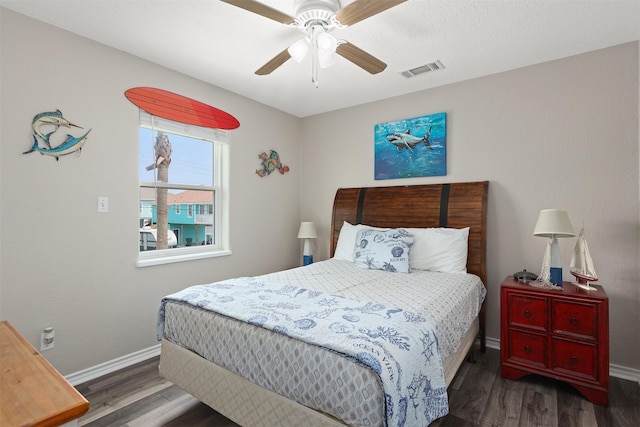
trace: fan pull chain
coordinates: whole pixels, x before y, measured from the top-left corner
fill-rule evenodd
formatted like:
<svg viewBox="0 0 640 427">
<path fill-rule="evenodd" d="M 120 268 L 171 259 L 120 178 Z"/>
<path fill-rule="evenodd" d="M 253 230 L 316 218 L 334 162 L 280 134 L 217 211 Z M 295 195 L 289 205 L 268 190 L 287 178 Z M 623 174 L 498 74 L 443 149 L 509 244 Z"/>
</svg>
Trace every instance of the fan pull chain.
<svg viewBox="0 0 640 427">
<path fill-rule="evenodd" d="M 311 33 L 312 58 L 312 83 L 314 83 L 316 88 L 320 87 L 319 86 L 318 75 L 318 52 L 317 29 L 317 25 L 312 25 L 310 29 Z"/>
</svg>

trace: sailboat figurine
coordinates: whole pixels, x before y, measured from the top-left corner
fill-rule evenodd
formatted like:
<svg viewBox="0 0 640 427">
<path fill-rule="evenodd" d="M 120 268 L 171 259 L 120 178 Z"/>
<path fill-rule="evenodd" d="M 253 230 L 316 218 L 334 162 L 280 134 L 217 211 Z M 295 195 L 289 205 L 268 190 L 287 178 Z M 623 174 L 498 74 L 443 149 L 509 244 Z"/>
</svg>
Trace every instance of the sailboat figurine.
<svg viewBox="0 0 640 427">
<path fill-rule="evenodd" d="M 589 282 L 594 282 L 598 280 L 597 276 L 587 243 L 583 227 L 579 234 L 570 264 L 570 273 L 575 276 L 578 283 L 576 285 L 585 290 L 595 290 L 597 289 L 589 285 Z"/>
</svg>

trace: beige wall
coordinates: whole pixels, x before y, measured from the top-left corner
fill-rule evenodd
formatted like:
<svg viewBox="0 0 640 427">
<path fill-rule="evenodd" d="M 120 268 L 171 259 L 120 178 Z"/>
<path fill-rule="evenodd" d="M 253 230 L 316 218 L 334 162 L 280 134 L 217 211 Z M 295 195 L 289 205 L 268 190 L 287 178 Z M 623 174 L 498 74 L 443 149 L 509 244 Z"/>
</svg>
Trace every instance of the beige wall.
<svg viewBox="0 0 640 427">
<path fill-rule="evenodd" d="M 640 250 L 638 136 L 638 42 L 616 47 L 356 107 L 303 119 L 301 201 L 302 215 L 318 223 L 318 258 L 328 257 L 329 229 L 333 196 L 338 187 L 377 186 L 484 180 L 490 180 L 488 223 L 488 336 L 499 340 L 499 285 L 506 276 L 525 268 L 536 273 L 540 271 L 546 240 L 532 235 L 539 210 L 544 208 L 561 208 L 567 210 L 576 231 L 584 224 L 598 274 L 610 298 L 611 363 L 640 369 Z M 447 176 L 441 177 L 375 181 L 373 177 L 373 128 L 375 124 L 434 113 L 447 112 Z M 560 244 L 566 281 L 573 279 L 567 269 L 576 239 L 561 239 Z"/>
<path fill-rule="evenodd" d="M 565 208 L 577 229 L 584 222 L 598 273 L 611 299 L 611 362 L 640 370 L 640 288 L 638 284 L 640 253 L 638 82 L 639 46 L 635 43 L 308 118 L 299 119 L 180 74 L 2 9 L 0 51 L 1 130 L 0 137 L 0 319 L 8 319 L 35 345 L 42 327 L 53 325 L 56 329 L 56 349 L 43 354 L 65 375 L 155 345 L 155 314 L 161 297 L 185 286 L 234 276 L 257 274 L 297 265 L 300 253 L 296 235 L 299 219 L 315 221 L 320 235 L 316 243 L 316 259 L 327 258 L 332 199 L 338 187 L 490 180 L 488 253 L 489 337 L 499 338 L 498 285 L 505 276 L 523 268 L 538 272 L 546 241 L 531 235 L 538 210 L 549 207 Z M 156 267 L 136 268 L 137 242 L 137 109 L 122 96 L 127 88 L 144 85 L 160 87 L 189 96 L 226 110 L 238 118 L 242 127 L 231 132 L 232 256 Z M 376 123 L 433 113 L 446 110 L 448 122 L 448 176 L 384 181 L 373 181 L 373 127 Z M 81 156 L 61 158 L 60 162 L 34 154 L 21 155 L 30 145 L 31 119 L 36 113 L 57 108 L 76 123 L 94 129 Z M 261 179 L 254 175 L 259 151 L 278 149 L 291 173 Z M 109 196 L 110 213 L 97 214 L 95 198 Z M 574 238 L 560 241 L 566 271 Z"/>
<path fill-rule="evenodd" d="M 0 184 L 1 228 L 0 319 L 8 319 L 34 344 L 39 343 L 40 331 L 49 324 L 56 328 L 56 349 L 43 353 L 61 373 L 69 374 L 157 344 L 155 337 L 155 316 L 161 297 L 190 285 L 236 276 L 258 274 L 298 265 L 300 254 L 297 232 L 299 221 L 299 119 L 255 102 L 1 8 L 1 82 Z M 240 120 L 240 128 L 231 132 L 231 256 L 154 267 L 136 268 L 138 220 L 137 170 L 138 148 L 138 109 L 123 96 L 126 89 L 138 86 L 153 86 L 184 94 L 229 112 Z M 22 155 L 32 144 L 30 125 L 34 114 L 59 108 L 69 120 L 92 130 L 81 155 L 61 158 L 59 162 L 36 153 Z M 275 148 L 292 172 L 261 178 L 256 175 L 259 152 Z M 109 213 L 97 213 L 97 196 L 109 196 Z"/>
</svg>

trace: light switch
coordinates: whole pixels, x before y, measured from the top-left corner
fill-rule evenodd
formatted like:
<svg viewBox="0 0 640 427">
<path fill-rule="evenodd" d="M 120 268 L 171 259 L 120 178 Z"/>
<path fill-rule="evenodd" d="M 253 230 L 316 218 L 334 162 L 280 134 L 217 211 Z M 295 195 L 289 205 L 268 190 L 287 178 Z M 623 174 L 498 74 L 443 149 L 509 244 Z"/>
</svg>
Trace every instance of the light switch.
<svg viewBox="0 0 640 427">
<path fill-rule="evenodd" d="M 104 196 L 100 196 L 99 195 L 97 205 L 98 203 L 98 212 L 104 213 L 108 212 L 108 197 Z"/>
</svg>

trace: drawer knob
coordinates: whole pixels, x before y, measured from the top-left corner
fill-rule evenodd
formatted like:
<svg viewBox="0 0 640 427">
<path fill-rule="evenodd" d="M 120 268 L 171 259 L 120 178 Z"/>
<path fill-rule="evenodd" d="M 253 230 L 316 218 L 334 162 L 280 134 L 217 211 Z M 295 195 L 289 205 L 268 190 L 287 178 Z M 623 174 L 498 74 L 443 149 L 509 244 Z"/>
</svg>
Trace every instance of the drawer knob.
<svg viewBox="0 0 640 427">
<path fill-rule="evenodd" d="M 531 352 L 531 347 L 527 345 L 524 348 L 524 352 L 528 354 L 532 353 Z"/>
<path fill-rule="evenodd" d="M 524 315 L 524 317 L 529 318 L 531 318 L 531 312 L 529 310 L 525 310 Z"/>
<path fill-rule="evenodd" d="M 575 317 L 571 317 L 569 321 L 570 325 L 575 326 L 578 324 L 578 319 Z"/>
<path fill-rule="evenodd" d="M 578 364 L 578 358 L 575 356 L 571 356 L 570 360 L 570 364 L 575 366 L 576 365 Z"/>
</svg>

